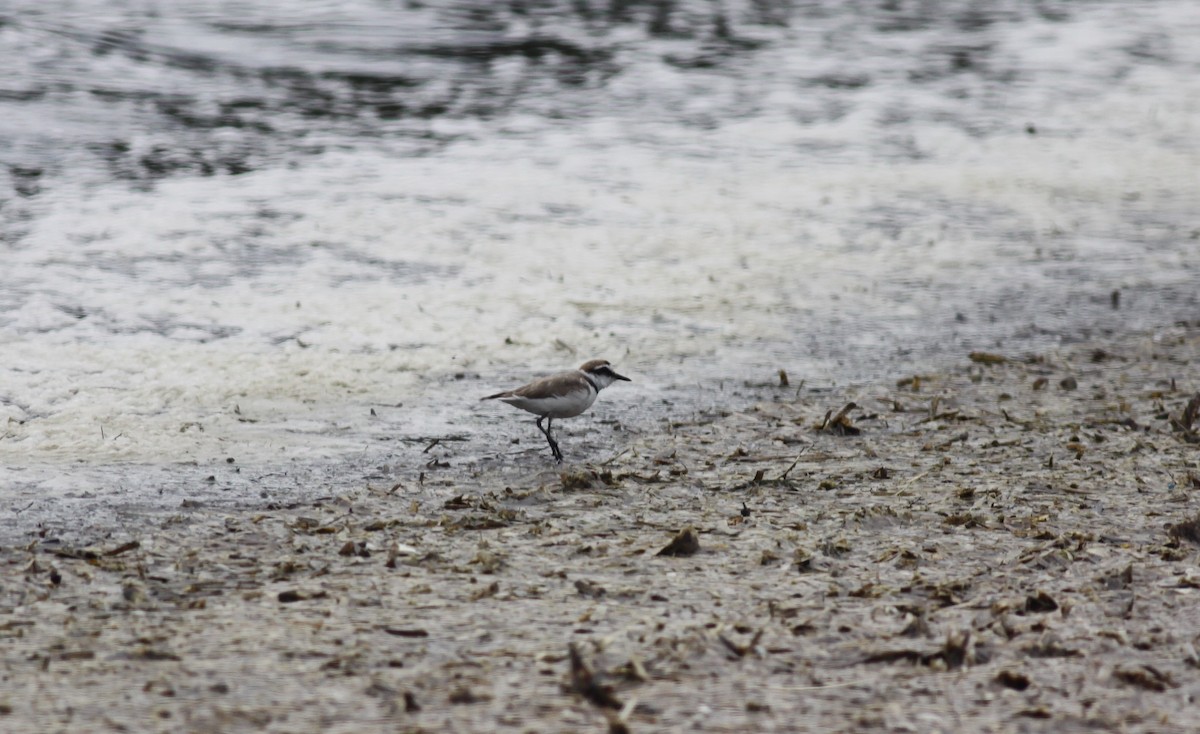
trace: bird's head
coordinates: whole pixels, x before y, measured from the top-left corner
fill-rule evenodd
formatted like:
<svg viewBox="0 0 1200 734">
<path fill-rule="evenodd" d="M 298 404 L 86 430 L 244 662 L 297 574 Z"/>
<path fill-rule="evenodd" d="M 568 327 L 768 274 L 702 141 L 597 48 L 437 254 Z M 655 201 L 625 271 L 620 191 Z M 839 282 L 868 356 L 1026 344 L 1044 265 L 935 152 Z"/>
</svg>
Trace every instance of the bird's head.
<svg viewBox="0 0 1200 734">
<path fill-rule="evenodd" d="M 615 372 L 607 360 L 597 359 L 584 363 L 579 369 L 594 381 L 598 389 L 602 389 L 619 380 L 624 381 L 630 381 L 630 379 Z"/>
</svg>

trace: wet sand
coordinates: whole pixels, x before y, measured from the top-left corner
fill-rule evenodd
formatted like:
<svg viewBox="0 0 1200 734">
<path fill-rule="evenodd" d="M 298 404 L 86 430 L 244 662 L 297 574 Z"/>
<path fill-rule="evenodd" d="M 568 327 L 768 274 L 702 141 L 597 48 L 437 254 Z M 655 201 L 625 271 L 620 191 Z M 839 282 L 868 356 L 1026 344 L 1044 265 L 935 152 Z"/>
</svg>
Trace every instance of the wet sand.
<svg viewBox="0 0 1200 734">
<path fill-rule="evenodd" d="M 1039 354 L 966 354 L 941 374 L 904 375 L 837 389 L 809 389 L 793 374 L 788 383 L 725 385 L 716 409 L 669 422 L 572 424 L 561 439 L 569 462 L 558 468 L 532 442 L 485 460 L 458 462 L 451 441 L 421 456 L 424 463 L 314 501 L 230 507 L 192 501 L 98 535 L 85 547 L 55 541 L 53 532 L 22 547 L 2 547 L 0 728 L 7 731 L 322 732 L 423 731 L 1196 731 L 1200 690 L 1200 522 L 1200 417 L 1185 431 L 1187 403 L 1200 389 L 1200 327 L 1175 324 L 1150 333 L 1103 338 Z M 699 546 L 680 556 L 659 553 L 684 528 L 693 528 Z M 846 422 L 826 420 L 852 401 Z M 571 464 L 572 453 L 603 458 Z"/>
</svg>

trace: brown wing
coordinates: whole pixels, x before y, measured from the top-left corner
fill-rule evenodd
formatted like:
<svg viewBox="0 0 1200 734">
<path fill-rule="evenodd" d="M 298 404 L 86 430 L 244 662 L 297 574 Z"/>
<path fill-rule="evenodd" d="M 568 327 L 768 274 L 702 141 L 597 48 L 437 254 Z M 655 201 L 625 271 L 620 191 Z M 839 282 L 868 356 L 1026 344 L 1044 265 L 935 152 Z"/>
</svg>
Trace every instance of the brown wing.
<svg viewBox="0 0 1200 734">
<path fill-rule="evenodd" d="M 532 399 L 537 399 L 563 397 L 573 392 L 587 389 L 587 383 L 578 372 L 564 372 L 536 380 L 516 390 L 509 391 L 502 396 L 515 396 Z"/>
</svg>

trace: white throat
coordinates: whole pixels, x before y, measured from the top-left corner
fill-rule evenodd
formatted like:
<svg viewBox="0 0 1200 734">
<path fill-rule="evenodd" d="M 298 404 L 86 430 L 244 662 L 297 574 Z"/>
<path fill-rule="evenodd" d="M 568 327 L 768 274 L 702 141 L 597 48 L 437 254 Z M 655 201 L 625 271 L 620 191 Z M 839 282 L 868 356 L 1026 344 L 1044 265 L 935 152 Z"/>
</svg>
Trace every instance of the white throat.
<svg viewBox="0 0 1200 734">
<path fill-rule="evenodd" d="M 610 386 L 616 379 L 609 375 L 600 373 L 595 373 L 580 371 L 584 375 L 593 383 L 594 383 L 598 391 Z"/>
</svg>

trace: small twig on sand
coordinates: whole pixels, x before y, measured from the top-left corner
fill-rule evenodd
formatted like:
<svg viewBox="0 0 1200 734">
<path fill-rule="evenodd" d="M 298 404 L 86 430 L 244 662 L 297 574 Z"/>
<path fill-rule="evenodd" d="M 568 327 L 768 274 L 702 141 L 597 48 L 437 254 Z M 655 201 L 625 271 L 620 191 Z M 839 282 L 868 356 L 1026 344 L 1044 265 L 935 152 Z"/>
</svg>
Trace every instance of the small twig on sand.
<svg viewBox="0 0 1200 734">
<path fill-rule="evenodd" d="M 813 444 L 809 443 L 800 451 L 796 458 L 788 468 L 778 477 L 777 481 L 786 481 L 788 474 L 793 470 L 807 450 L 811 448 Z"/>
<path fill-rule="evenodd" d="M 631 448 L 628 447 L 606 460 L 597 465 L 602 467 L 610 464 L 622 456 L 631 451 Z"/>
<path fill-rule="evenodd" d="M 914 476 L 904 483 L 892 496 L 898 496 L 902 494 L 914 483 L 928 475 L 936 468 L 939 468 L 943 465 L 939 463 L 923 472 Z"/>
<path fill-rule="evenodd" d="M 136 549 L 140 547 L 140 541 L 134 540 L 125 543 L 113 549 L 103 552 L 103 556 L 110 557 L 115 556 Z"/>
<path fill-rule="evenodd" d="M 869 679 L 862 679 L 854 680 L 837 683 L 809 686 L 769 686 L 769 690 L 782 691 L 812 691 L 830 688 L 837 688 L 870 683 Z"/>
<path fill-rule="evenodd" d="M 944 441 L 936 446 L 939 449 L 944 449 L 949 447 L 955 443 L 960 441 L 965 443 L 968 440 L 969 436 L 967 432 L 963 432 L 958 435 Z"/>
<path fill-rule="evenodd" d="M 722 634 L 718 634 L 718 639 L 728 649 L 739 658 L 745 657 L 749 653 L 757 646 L 764 632 L 764 628 L 760 628 L 746 645 L 739 645 L 731 641 Z"/>
</svg>

